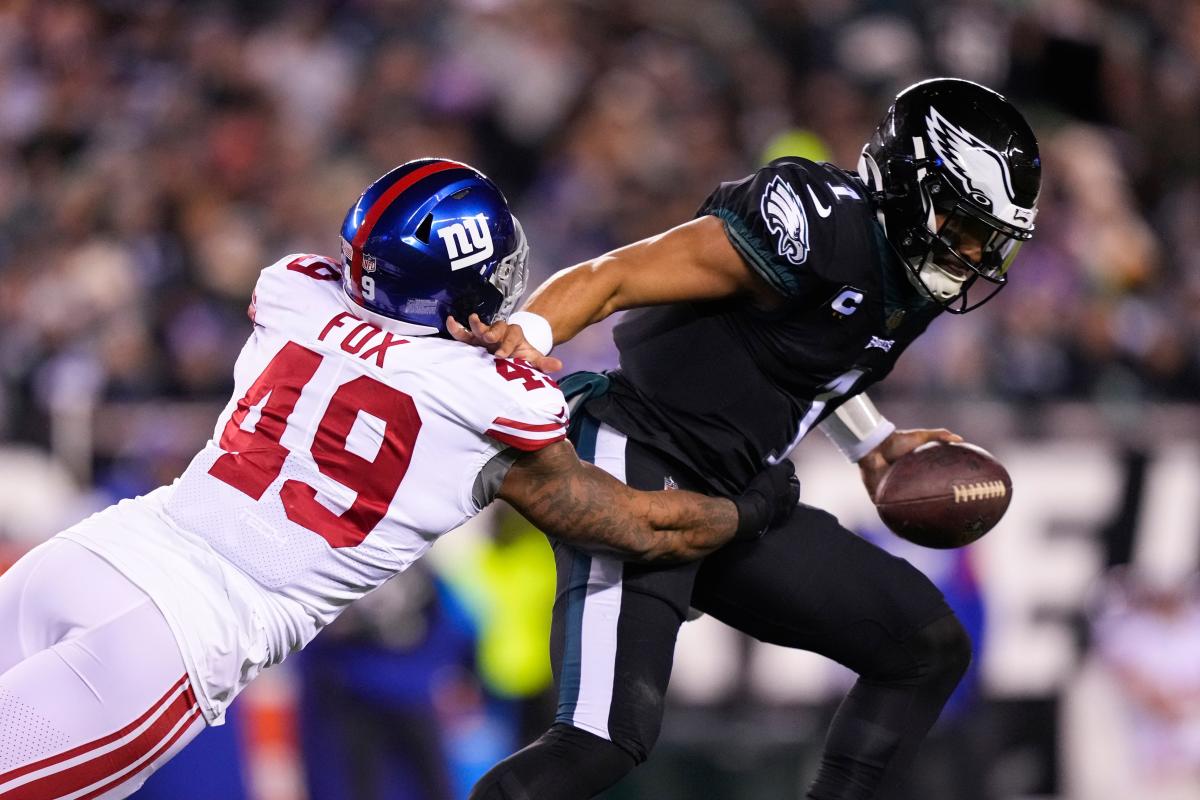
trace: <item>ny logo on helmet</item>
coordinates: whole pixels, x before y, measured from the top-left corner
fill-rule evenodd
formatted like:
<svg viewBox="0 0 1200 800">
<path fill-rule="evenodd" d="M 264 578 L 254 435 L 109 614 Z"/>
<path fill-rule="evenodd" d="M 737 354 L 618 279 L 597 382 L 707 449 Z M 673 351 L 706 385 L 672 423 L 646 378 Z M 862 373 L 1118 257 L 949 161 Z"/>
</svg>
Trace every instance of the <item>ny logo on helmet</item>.
<svg viewBox="0 0 1200 800">
<path fill-rule="evenodd" d="M 445 243 L 452 271 L 475 265 L 490 259 L 494 252 L 494 246 L 486 217 L 481 213 L 449 225 L 444 226 L 437 231 L 438 235 Z"/>
</svg>

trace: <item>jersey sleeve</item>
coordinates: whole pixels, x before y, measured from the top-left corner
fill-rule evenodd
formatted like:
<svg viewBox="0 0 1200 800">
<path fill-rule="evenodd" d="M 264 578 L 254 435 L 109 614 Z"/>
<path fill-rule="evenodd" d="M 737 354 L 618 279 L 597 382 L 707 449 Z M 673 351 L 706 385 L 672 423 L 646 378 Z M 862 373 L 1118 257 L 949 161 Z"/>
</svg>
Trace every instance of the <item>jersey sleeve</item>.
<svg viewBox="0 0 1200 800">
<path fill-rule="evenodd" d="M 525 454 L 539 450 L 566 438 L 568 417 L 566 402 L 561 391 L 552 379 L 521 360 L 498 358 L 471 347 L 454 343 L 469 355 L 470 367 L 459 374 L 475 376 L 468 382 L 459 379 L 440 396 L 450 412 L 464 425 L 477 433 L 481 440 L 480 459 L 470 494 L 470 504 L 479 511 L 496 497 L 510 467 Z"/>
<path fill-rule="evenodd" d="M 483 432 L 486 436 L 507 447 L 526 452 L 535 451 L 566 438 L 568 419 L 567 406 L 562 393 L 553 379 L 521 360 L 495 358 L 496 374 L 502 387 L 497 394 L 497 401 L 488 412 L 495 411 Z"/>
<path fill-rule="evenodd" d="M 704 201 L 696 216 L 712 215 L 721 219 L 731 243 L 749 266 L 773 288 L 785 297 L 801 297 L 812 284 L 819 284 L 834 256 L 831 214 L 834 206 L 829 189 L 819 178 L 821 167 L 801 159 L 779 159 L 738 181 L 723 183 Z"/>
<path fill-rule="evenodd" d="M 309 254 L 290 254 L 262 270 L 257 281 L 247 313 L 254 323 L 261 326 L 276 326 L 291 313 L 304 313 L 306 299 L 318 294 L 304 289 L 311 289 L 328 282 L 340 280 L 340 270 L 336 262 L 324 256 Z"/>
</svg>

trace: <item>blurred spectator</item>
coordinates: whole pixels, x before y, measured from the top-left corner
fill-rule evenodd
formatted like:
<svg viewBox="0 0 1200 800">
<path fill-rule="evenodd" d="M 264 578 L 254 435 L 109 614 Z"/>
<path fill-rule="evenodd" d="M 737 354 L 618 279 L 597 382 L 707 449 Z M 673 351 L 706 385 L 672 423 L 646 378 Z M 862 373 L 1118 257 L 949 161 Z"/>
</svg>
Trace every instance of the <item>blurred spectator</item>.
<svg viewBox="0 0 1200 800">
<path fill-rule="evenodd" d="M 389 582 L 344 613 L 312 646 L 296 656 L 301 678 L 300 704 L 301 754 L 311 800 L 446 800 L 461 796 L 482 770 L 456 783 L 455 760 L 461 753 L 452 736 L 466 727 L 483 702 L 472 672 L 475 629 L 462 608 L 432 571 L 418 564 L 401 579 Z M 495 749 L 502 753 L 507 739 Z"/>
<path fill-rule="evenodd" d="M 1065 705 L 1069 724 L 1065 726 L 1065 779 L 1071 800 L 1189 800 L 1200 796 L 1200 651 L 1200 576 L 1167 580 L 1118 568 L 1103 582 L 1092 618 L 1093 652 Z"/>
<path fill-rule="evenodd" d="M 505 707 L 516 734 L 514 744 L 530 741 L 540 735 L 557 709 L 557 697 L 552 690 L 552 676 L 548 646 L 556 582 L 553 553 L 544 535 L 506 504 L 500 502 L 489 519 L 494 522 L 490 535 L 460 545 L 454 560 L 443 562 L 446 578 L 466 604 L 478 626 L 477 669 L 484 688 Z"/>
</svg>

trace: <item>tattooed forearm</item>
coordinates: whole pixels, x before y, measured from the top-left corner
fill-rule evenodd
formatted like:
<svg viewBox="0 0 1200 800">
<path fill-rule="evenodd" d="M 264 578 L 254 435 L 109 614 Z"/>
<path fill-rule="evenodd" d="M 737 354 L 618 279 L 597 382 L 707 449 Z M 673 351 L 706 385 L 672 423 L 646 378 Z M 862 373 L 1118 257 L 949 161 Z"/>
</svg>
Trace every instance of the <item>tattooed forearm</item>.
<svg viewBox="0 0 1200 800">
<path fill-rule="evenodd" d="M 591 465 L 581 463 L 581 469 L 543 481 L 530 495 L 527 516 L 547 534 L 591 549 L 608 551 L 643 560 L 685 560 L 702 556 L 728 541 L 737 525 L 736 509 L 730 501 L 682 492 L 641 493 L 630 489 Z"/>
<path fill-rule="evenodd" d="M 647 561 L 678 561 L 698 558 L 730 541 L 737 526 L 737 510 L 731 501 L 683 491 L 641 492 L 631 489 L 594 466 L 581 462 L 566 443 L 563 448 L 554 446 L 517 460 L 506 478 L 499 494 L 547 534 L 584 548 Z"/>
</svg>

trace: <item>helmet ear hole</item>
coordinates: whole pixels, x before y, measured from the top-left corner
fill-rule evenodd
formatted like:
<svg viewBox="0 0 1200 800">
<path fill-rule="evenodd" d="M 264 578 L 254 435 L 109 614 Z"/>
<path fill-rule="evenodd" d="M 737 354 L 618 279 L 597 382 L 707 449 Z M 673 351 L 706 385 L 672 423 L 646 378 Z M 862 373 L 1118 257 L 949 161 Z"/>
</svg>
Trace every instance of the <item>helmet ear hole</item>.
<svg viewBox="0 0 1200 800">
<path fill-rule="evenodd" d="M 953 192 L 943 185 L 941 178 L 935 176 L 927 183 L 927 193 L 934 211 L 941 214 L 947 214 L 954 209 L 957 200 Z"/>
<path fill-rule="evenodd" d="M 431 233 L 431 229 L 433 221 L 433 214 L 429 212 L 418 226 L 415 232 L 415 237 L 425 244 L 429 244 Z"/>
</svg>

